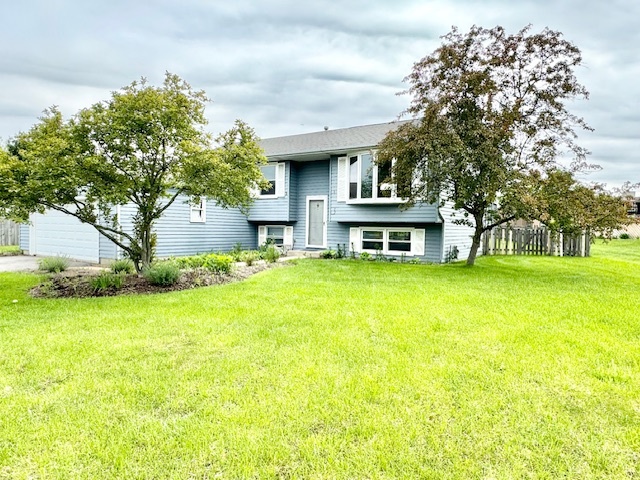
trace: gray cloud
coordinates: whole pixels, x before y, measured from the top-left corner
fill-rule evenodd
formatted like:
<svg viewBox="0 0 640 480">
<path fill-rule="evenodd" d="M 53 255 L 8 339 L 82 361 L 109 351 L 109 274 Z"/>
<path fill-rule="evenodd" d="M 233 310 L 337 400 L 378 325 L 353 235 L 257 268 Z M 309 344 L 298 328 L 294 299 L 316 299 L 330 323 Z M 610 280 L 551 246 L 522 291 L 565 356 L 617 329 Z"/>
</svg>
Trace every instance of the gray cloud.
<svg viewBox="0 0 640 480">
<path fill-rule="evenodd" d="M 560 31 L 583 50 L 584 66 L 577 73 L 592 94 L 589 101 L 572 103 L 572 110 L 595 128 L 595 132 L 585 132 L 579 137 L 593 153 L 591 160 L 605 168 L 592 176 L 599 181 L 619 182 L 639 179 L 640 87 L 640 62 L 638 58 L 640 3 L 623 0 L 600 2 L 596 0 L 485 1 L 351 0 L 343 2 L 276 0 L 269 1 L 241 0 L 231 3 L 200 0 L 134 2 L 123 0 L 80 2 L 73 0 L 24 0 L 3 6 L 4 21 L 0 36 L 0 137 L 5 139 L 31 126 L 44 108 L 56 103 L 66 115 L 109 96 L 109 92 L 145 75 L 153 82 L 161 82 L 165 69 L 177 73 L 214 99 L 207 112 L 212 132 L 227 129 L 236 117 L 246 120 L 263 137 L 319 130 L 325 125 L 335 128 L 392 120 L 408 106 L 409 97 L 394 95 L 405 87 L 402 82 L 414 63 L 438 46 L 440 37 L 456 25 L 464 31 L 474 24 L 490 27 L 499 24 L 514 32 L 531 22 L 534 32 L 546 26 Z"/>
</svg>

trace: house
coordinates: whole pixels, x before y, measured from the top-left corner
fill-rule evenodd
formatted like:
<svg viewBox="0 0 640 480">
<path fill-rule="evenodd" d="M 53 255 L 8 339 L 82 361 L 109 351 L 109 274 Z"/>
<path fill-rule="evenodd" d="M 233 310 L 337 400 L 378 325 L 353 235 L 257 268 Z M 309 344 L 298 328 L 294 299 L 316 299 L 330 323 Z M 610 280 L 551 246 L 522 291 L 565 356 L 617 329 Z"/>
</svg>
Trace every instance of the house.
<svg viewBox="0 0 640 480">
<path fill-rule="evenodd" d="M 386 134 L 404 122 L 393 122 L 266 139 L 261 143 L 269 162 L 261 169 L 271 187 L 255 193 L 255 202 L 246 215 L 236 209 L 222 209 L 211 201 L 193 205 L 185 198 L 170 207 L 156 225 L 158 257 L 163 257 L 193 254 L 206 251 L 229 250 L 239 242 L 246 248 L 255 248 L 269 240 L 290 249 L 310 251 L 346 246 L 347 250 L 397 256 L 415 257 L 432 262 L 442 262 L 456 249 L 460 258 L 468 254 L 471 244 L 472 228 L 452 222 L 461 215 L 450 206 L 422 203 L 405 209 L 401 208 L 404 200 L 396 195 L 394 186 L 385 182 L 389 175 L 374 163 L 375 149 Z M 81 224 L 75 218 L 55 212 L 32 215 L 30 224 L 21 228 L 21 248 L 31 254 L 49 255 L 62 254 L 74 258 L 96 262 L 117 258 L 120 254 L 116 246 L 90 226 Z M 124 228 L 129 229 L 135 210 L 126 204 L 118 209 L 118 218 Z"/>
</svg>

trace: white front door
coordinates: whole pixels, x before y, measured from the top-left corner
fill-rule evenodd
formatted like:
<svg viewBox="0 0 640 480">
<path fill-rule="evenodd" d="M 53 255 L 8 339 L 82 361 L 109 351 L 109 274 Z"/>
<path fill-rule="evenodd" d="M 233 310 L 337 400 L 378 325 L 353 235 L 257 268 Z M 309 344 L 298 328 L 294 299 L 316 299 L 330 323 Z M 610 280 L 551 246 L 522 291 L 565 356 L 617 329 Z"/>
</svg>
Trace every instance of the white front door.
<svg viewBox="0 0 640 480">
<path fill-rule="evenodd" d="M 309 196 L 307 199 L 307 210 L 306 247 L 326 248 L 327 222 L 327 196 Z"/>
</svg>

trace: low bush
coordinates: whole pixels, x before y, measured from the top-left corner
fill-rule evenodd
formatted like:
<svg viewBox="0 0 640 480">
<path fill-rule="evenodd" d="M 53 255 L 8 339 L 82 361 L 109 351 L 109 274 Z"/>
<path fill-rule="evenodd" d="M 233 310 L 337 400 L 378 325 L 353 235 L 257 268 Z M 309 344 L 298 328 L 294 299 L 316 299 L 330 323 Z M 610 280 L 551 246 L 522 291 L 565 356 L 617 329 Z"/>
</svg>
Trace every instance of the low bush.
<svg viewBox="0 0 640 480">
<path fill-rule="evenodd" d="M 106 291 L 110 289 L 120 289 L 124 285 L 125 277 L 125 273 L 115 273 L 104 271 L 97 276 L 91 279 L 90 283 L 95 292 L 102 292 Z"/>
<path fill-rule="evenodd" d="M 161 262 L 152 265 L 143 272 L 144 276 L 149 283 L 153 285 L 164 286 L 174 285 L 179 279 L 181 274 L 179 266 L 174 262 Z"/>
<path fill-rule="evenodd" d="M 371 254 L 370 254 L 367 252 L 362 252 L 363 253 L 360 253 L 359 257 L 361 260 L 368 261 L 372 259 Z"/>
<path fill-rule="evenodd" d="M 319 253 L 320 258 L 327 259 L 333 259 L 338 258 L 337 254 L 338 253 L 330 249 L 327 250 L 323 251 Z"/>
<path fill-rule="evenodd" d="M 630 239 L 630 235 L 629 234 L 625 232 L 626 233 L 621 233 L 619 237 L 619 239 Z"/>
<path fill-rule="evenodd" d="M 132 274 L 135 270 L 134 264 L 131 260 L 127 259 L 119 259 L 111 263 L 110 268 L 113 273 L 119 273 Z"/>
<path fill-rule="evenodd" d="M 208 270 L 215 273 L 224 274 L 230 273 L 231 271 L 234 260 L 232 256 L 228 255 L 220 254 L 209 254 L 205 256 L 204 262 L 202 266 Z"/>
<path fill-rule="evenodd" d="M 180 268 L 187 269 L 191 269 L 204 268 L 212 272 L 217 273 L 225 274 L 231 271 L 234 258 L 230 255 L 212 253 L 185 257 L 180 257 L 173 260 L 173 263 Z"/>
<path fill-rule="evenodd" d="M 247 266 L 251 266 L 255 261 L 259 259 L 259 252 L 254 250 L 250 250 L 248 251 L 243 251 L 239 256 L 239 261 L 245 262 Z"/>
<path fill-rule="evenodd" d="M 266 246 L 261 252 L 261 258 L 270 263 L 274 263 L 280 258 L 281 254 L 280 250 L 276 246 L 271 244 Z"/>
<path fill-rule="evenodd" d="M 70 263 L 69 259 L 62 257 L 58 256 L 56 257 L 48 257 L 42 259 L 38 262 L 40 270 L 46 271 L 52 273 L 59 273 L 65 271 L 69 267 Z"/>
</svg>

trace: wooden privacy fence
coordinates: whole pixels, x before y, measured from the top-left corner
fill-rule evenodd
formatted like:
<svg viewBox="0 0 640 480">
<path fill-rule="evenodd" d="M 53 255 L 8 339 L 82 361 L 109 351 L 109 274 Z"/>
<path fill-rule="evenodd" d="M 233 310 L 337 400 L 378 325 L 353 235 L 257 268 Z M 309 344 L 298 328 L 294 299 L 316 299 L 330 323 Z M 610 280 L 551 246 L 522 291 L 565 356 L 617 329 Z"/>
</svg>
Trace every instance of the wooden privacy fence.
<svg viewBox="0 0 640 480">
<path fill-rule="evenodd" d="M 20 229 L 19 224 L 6 220 L 0 219 L 0 246 L 15 245 L 19 245 L 19 237 Z"/>
<path fill-rule="evenodd" d="M 545 255 L 568 256 L 589 256 L 591 240 L 589 234 L 585 232 L 574 235 L 559 233 L 554 234 L 544 227 L 528 228 L 505 226 L 501 226 L 483 234 L 482 243 L 482 251 L 484 255 Z"/>
</svg>

